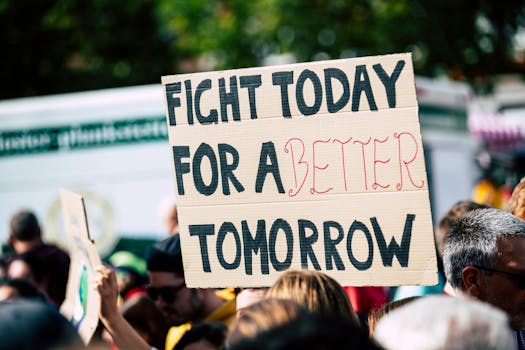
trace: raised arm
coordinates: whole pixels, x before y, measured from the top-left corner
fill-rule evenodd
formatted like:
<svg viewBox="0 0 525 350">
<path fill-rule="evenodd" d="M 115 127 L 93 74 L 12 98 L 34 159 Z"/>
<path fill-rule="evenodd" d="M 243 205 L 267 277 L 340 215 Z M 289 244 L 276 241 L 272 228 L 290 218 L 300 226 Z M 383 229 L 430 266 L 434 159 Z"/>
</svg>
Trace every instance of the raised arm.
<svg viewBox="0 0 525 350">
<path fill-rule="evenodd" d="M 146 343 L 145 341 L 124 318 L 119 311 L 117 303 L 118 293 L 118 289 L 115 271 L 108 266 L 101 265 L 96 268 L 98 274 L 96 280 L 96 286 L 101 298 L 101 306 L 99 316 L 106 329 L 111 335 L 115 343 L 119 349 L 134 350 L 151 350 L 151 346 Z"/>
</svg>

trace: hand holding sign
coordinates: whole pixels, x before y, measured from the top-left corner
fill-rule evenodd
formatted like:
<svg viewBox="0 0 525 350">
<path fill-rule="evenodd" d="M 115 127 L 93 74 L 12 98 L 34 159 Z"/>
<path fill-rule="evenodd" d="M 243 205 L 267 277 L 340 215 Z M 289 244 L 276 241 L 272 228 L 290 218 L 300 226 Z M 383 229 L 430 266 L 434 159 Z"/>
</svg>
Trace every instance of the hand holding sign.
<svg viewBox="0 0 525 350">
<path fill-rule="evenodd" d="M 106 329 L 111 335 L 114 342 L 120 349 L 135 350 L 150 350 L 151 348 L 141 336 L 133 328 L 124 318 L 118 309 L 117 303 L 118 287 L 115 272 L 110 266 L 104 265 L 98 265 L 96 268 L 97 275 L 95 285 L 101 299 L 100 312 L 100 318 Z"/>
<path fill-rule="evenodd" d="M 95 268 L 97 274 L 95 279 L 96 287 L 100 295 L 101 301 L 100 314 L 101 320 L 110 320 L 115 317 L 115 315 L 119 313 L 118 308 L 118 287 L 115 273 L 111 267 L 106 265 L 100 265 Z"/>
</svg>

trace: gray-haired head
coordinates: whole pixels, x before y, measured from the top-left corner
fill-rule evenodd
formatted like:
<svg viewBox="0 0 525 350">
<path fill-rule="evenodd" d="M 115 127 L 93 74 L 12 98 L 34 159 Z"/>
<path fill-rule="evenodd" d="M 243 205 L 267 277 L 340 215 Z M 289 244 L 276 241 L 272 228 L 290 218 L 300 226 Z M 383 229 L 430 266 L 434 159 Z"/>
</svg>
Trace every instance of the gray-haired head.
<svg viewBox="0 0 525 350">
<path fill-rule="evenodd" d="M 516 341 L 515 336 L 509 325 L 509 319 L 505 313 L 490 305 L 473 299 L 459 298 L 440 295 L 424 297 L 409 303 L 391 312 L 380 320 L 374 332 L 374 338 L 387 350 L 418 350 L 422 349 L 433 350 L 474 350 L 478 349 L 493 350 L 516 350 Z"/>
<path fill-rule="evenodd" d="M 513 215 L 498 209 L 491 208 L 489 209 L 481 209 L 470 211 L 456 221 L 451 230 L 446 242 L 443 257 L 443 262 L 447 279 L 454 289 L 463 288 L 462 273 L 463 269 L 468 266 L 480 266 L 493 267 L 497 261 L 498 257 L 497 242 L 504 237 L 514 236 L 525 237 L 525 222 Z"/>
</svg>

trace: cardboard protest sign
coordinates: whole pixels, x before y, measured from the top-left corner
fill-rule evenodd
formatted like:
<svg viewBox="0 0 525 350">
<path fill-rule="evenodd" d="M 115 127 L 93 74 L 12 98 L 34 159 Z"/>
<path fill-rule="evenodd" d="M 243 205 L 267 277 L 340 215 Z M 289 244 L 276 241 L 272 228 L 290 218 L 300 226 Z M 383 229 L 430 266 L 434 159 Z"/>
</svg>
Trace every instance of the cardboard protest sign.
<svg viewBox="0 0 525 350">
<path fill-rule="evenodd" d="M 186 283 L 190 287 L 250 287 L 269 286 L 287 269 L 316 269 L 328 274 L 344 285 L 437 284 L 437 272 L 432 225 L 412 63 L 410 54 L 390 55 L 246 69 L 166 76 L 162 78 L 166 101 L 167 117 L 178 208 Z"/>
<path fill-rule="evenodd" d="M 82 197 L 75 193 L 63 190 L 60 192 L 64 225 L 69 241 L 69 252 L 71 260 L 65 301 L 61 306 L 60 311 L 73 325 L 81 337 L 84 343 L 88 344 L 98 324 L 98 315 L 100 308 L 100 297 L 95 288 L 95 267 L 101 264 L 100 258 L 94 244 L 90 239 L 85 209 L 84 201 Z"/>
</svg>

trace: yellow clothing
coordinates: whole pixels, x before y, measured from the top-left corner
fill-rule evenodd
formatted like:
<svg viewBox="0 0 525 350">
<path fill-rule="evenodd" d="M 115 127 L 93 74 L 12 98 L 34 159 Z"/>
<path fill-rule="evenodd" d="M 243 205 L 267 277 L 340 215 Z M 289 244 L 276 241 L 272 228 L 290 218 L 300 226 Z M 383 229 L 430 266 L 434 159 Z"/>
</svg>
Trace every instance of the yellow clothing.
<svg viewBox="0 0 525 350">
<path fill-rule="evenodd" d="M 229 300 L 224 304 L 209 315 L 203 322 L 220 322 L 225 324 L 229 326 L 233 323 L 236 317 L 236 302 L 235 298 Z M 170 328 L 167 335 L 166 339 L 165 350 L 172 350 L 182 337 L 191 327 L 191 323 L 186 323 L 179 326 L 175 326 Z"/>
<path fill-rule="evenodd" d="M 232 299 L 236 297 L 235 290 L 234 288 L 226 288 L 224 289 L 220 289 L 215 292 L 220 298 L 227 301 Z"/>
<path fill-rule="evenodd" d="M 179 326 L 175 326 L 170 328 L 166 337 L 165 348 L 165 350 L 172 350 L 174 346 L 178 343 L 184 334 L 191 329 L 191 325 L 190 323 L 186 323 Z"/>
</svg>

